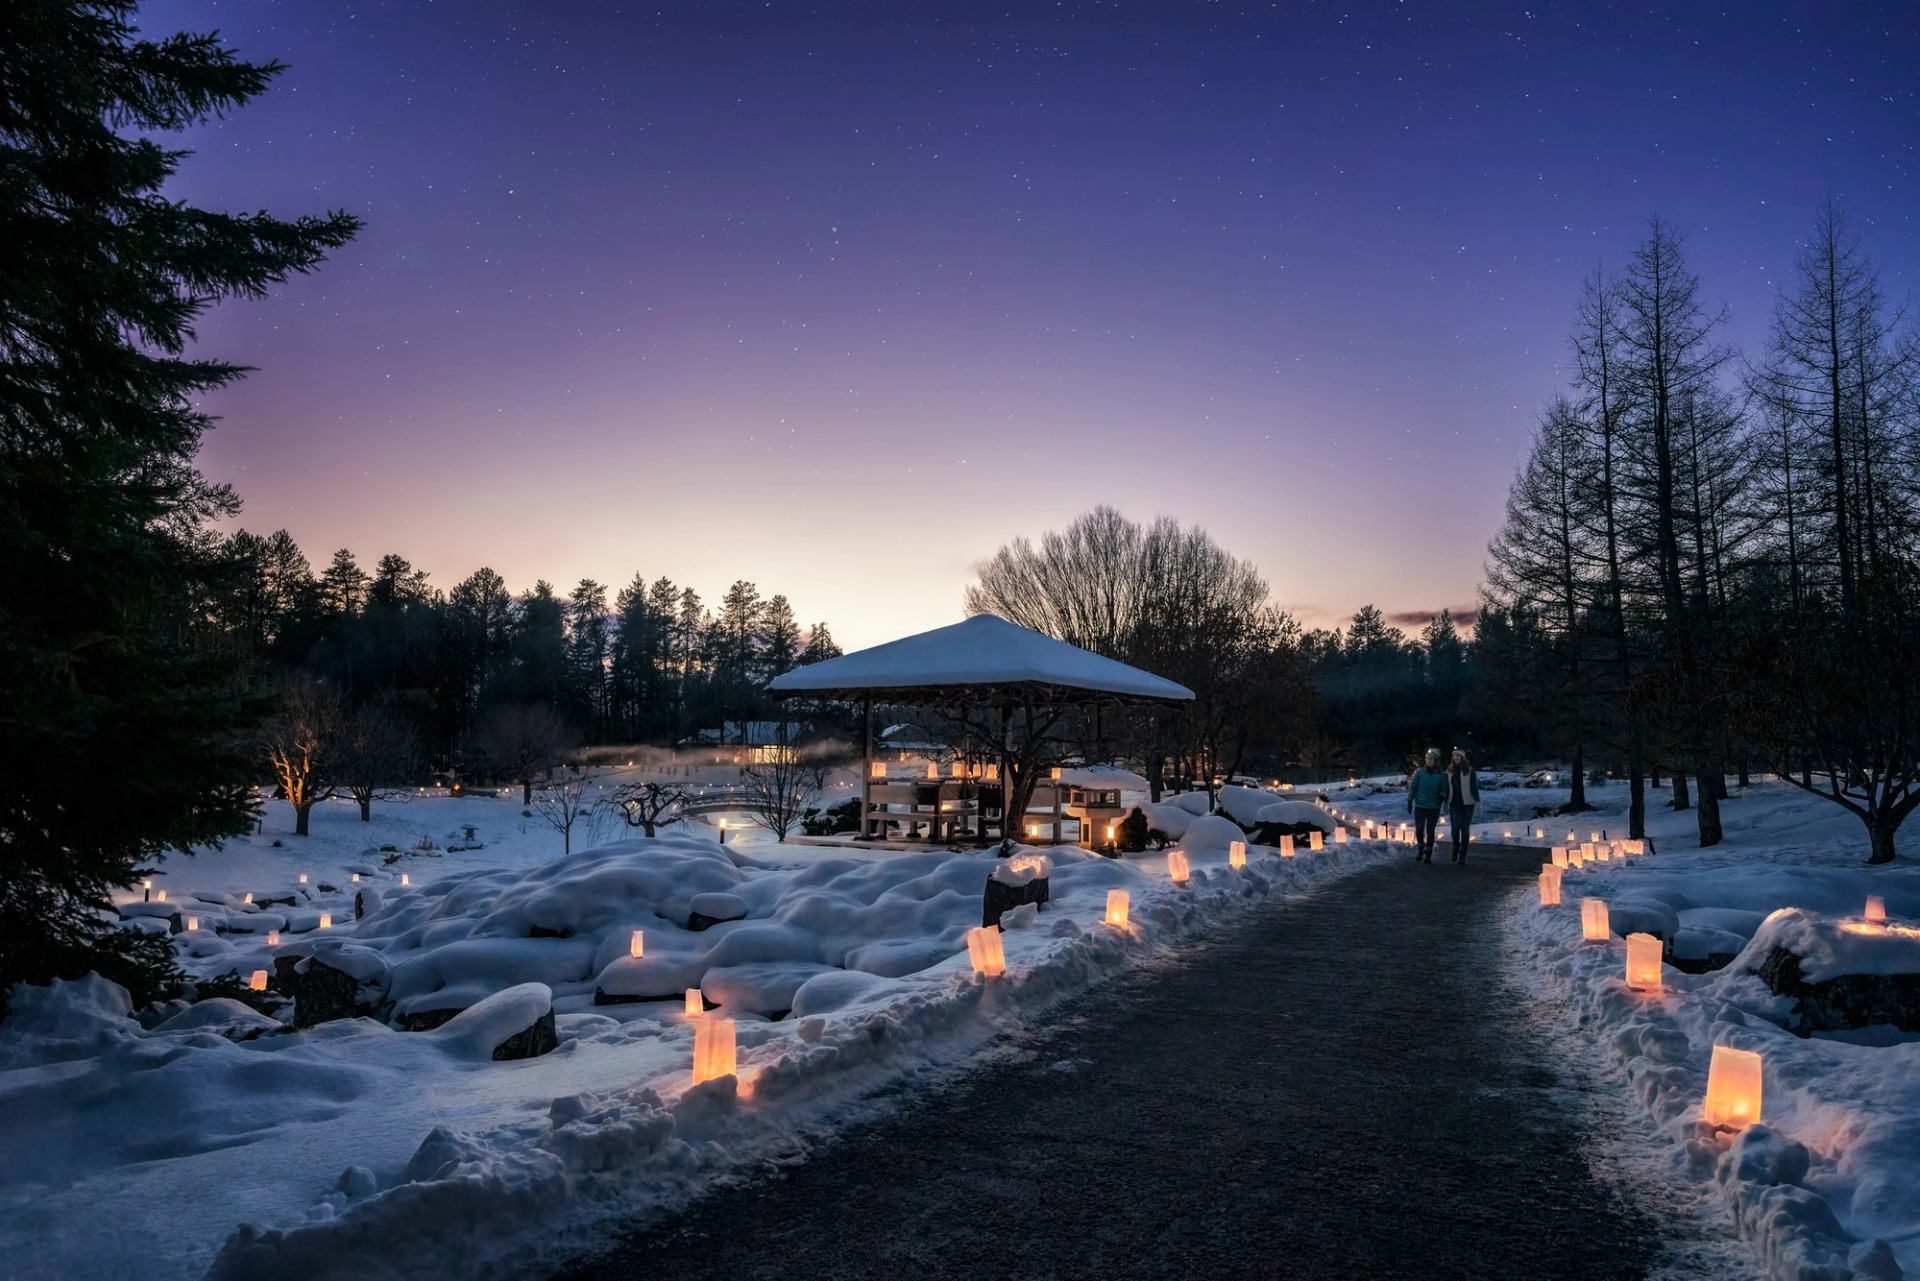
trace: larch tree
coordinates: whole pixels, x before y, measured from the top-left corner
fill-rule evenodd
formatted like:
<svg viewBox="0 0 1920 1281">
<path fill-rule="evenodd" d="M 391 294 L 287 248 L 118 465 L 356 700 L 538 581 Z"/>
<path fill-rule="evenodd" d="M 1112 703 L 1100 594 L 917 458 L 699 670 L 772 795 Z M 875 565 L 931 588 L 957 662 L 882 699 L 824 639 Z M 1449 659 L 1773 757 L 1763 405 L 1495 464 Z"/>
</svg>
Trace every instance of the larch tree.
<svg viewBox="0 0 1920 1281">
<path fill-rule="evenodd" d="M 1559 395 L 1543 411 L 1531 449 L 1509 493 L 1504 522 L 1489 548 L 1487 585 L 1510 612 L 1522 614 L 1548 642 L 1551 665 L 1529 665 L 1533 682 L 1514 685 L 1512 697 L 1526 703 L 1546 725 L 1563 727 L 1549 739 L 1570 754 L 1572 769 L 1570 811 L 1586 810 L 1584 759 L 1589 738 L 1587 668 L 1583 663 L 1583 628 L 1591 610 L 1593 591 L 1589 569 L 1596 556 L 1580 512 L 1594 465 L 1585 427 L 1572 400 Z"/>
<path fill-rule="evenodd" d="M 1674 806 L 1687 808 L 1686 777 L 1722 778 L 1719 737 L 1706 720 L 1710 693 L 1701 661 L 1700 617 L 1686 579 L 1687 537 L 1690 532 L 1688 454 L 1693 406 L 1713 389 L 1715 376 L 1731 355 L 1718 339 L 1725 312 L 1709 312 L 1697 278 L 1687 266 L 1680 237 L 1656 216 L 1620 279 L 1621 351 L 1631 396 L 1625 454 L 1639 515 L 1634 533 L 1641 555 L 1651 565 L 1664 665 L 1654 686 L 1662 731 L 1674 754 Z M 1717 785 L 1702 786 L 1696 823 L 1703 848 L 1721 840 Z"/>
</svg>

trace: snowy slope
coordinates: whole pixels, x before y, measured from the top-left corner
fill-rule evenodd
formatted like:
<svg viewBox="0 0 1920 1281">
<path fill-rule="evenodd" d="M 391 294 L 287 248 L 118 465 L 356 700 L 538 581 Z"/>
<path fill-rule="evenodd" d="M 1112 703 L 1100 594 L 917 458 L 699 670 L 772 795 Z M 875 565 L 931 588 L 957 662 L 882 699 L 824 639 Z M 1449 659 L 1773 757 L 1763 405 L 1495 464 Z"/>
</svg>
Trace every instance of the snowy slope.
<svg viewBox="0 0 1920 1281">
<path fill-rule="evenodd" d="M 589 1241 L 610 1219 L 680 1203 L 711 1181 L 872 1111 L 875 1093 L 930 1088 L 1008 1035 L 1033 1024 L 1056 998 L 1217 927 L 1251 904 L 1366 867 L 1390 851 L 1357 843 L 1284 861 L 1257 847 L 1247 870 L 1229 871 L 1224 847 L 1193 848 L 1191 886 L 1171 886 L 1164 854 L 1115 861 L 1054 849 L 1051 904 L 1010 916 L 1004 979 L 974 976 L 963 945 L 994 858 L 977 854 L 886 854 L 776 845 L 757 836 L 721 847 L 712 829 L 691 823 L 557 858 L 558 836 L 518 817 L 517 798 L 440 799 L 394 808 L 368 830 L 347 807 L 323 809 L 310 842 L 286 836 L 284 808 L 271 809 L 265 834 L 165 870 L 170 903 L 191 898 L 210 918 L 181 942 L 202 974 L 268 965 L 264 934 L 215 933 L 212 917 L 252 915 L 242 896 L 298 895 L 281 948 L 304 951 L 314 938 L 345 939 L 378 961 L 366 973 L 408 1008 L 423 1012 L 489 1002 L 434 1032 L 406 1033 L 364 1018 L 241 1041 L 261 1020 L 235 1004 L 206 1002 L 151 1030 L 128 1019 L 110 984 L 85 983 L 15 996 L 19 1014 L 0 1029 L 0 1223 L 14 1276 L 274 1276 L 473 1276 Z M 647 996 L 675 993 L 694 985 L 738 1018 L 742 1093 L 689 1085 L 692 1029 L 679 1001 L 595 1006 L 594 988 Z M 536 1060 L 493 1063 L 486 1049 L 551 998 L 560 1048 Z M 375 858 L 366 847 L 459 833 L 473 817 L 482 849 Z M 685 928 L 694 895 L 732 895 L 749 916 L 695 933 Z M 1102 924 L 1110 889 L 1131 893 L 1127 928 Z M 354 923 L 352 892 L 373 886 L 382 902 Z M 632 930 L 644 931 L 643 959 L 629 958 Z M 333 927 L 294 932 L 324 911 Z"/>
</svg>

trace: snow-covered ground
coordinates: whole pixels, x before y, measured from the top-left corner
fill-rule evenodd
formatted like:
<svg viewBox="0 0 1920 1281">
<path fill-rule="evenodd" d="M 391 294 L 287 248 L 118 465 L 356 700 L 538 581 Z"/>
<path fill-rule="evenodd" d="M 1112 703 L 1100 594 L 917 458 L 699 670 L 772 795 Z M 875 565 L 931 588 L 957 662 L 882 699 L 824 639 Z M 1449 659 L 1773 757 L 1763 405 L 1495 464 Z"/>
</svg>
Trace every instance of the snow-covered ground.
<svg viewBox="0 0 1920 1281">
<path fill-rule="evenodd" d="M 1858 931 L 1868 894 L 1880 896 L 1893 924 L 1920 925 L 1920 866 L 1908 857 L 1886 867 L 1865 867 L 1865 832 L 1850 814 L 1778 781 L 1760 781 L 1722 806 L 1727 840 L 1712 850 L 1698 850 L 1694 813 L 1666 810 L 1664 793 L 1650 797 L 1649 826 L 1658 854 L 1566 872 L 1561 908 L 1542 908 L 1532 886 L 1515 896 L 1509 918 L 1510 950 L 1520 979 L 1557 1010 L 1571 1005 L 1579 1028 L 1615 1061 L 1624 1092 L 1648 1116 L 1664 1161 L 1676 1172 L 1718 1189 L 1744 1236 L 1773 1275 L 1803 1281 L 1920 1275 L 1920 1037 L 1887 1026 L 1801 1038 L 1782 1026 L 1792 1002 L 1774 996 L 1753 972 L 1777 941 L 1808 957 L 1810 982 L 1840 972 L 1920 972 L 1920 933 Z M 1535 807 L 1564 804 L 1566 790 L 1501 788 L 1486 792 L 1476 837 L 1543 826 L 1559 844 L 1569 831 L 1625 836 L 1626 786 L 1613 783 L 1588 791 L 1596 810 L 1571 821 L 1534 818 Z M 1700 1123 L 1709 1059 L 1716 1044 L 1758 1052 L 1764 1061 L 1763 1122 L 1733 1136 Z M 1657 932 L 1681 957 L 1738 954 L 1725 968 L 1695 976 L 1665 964 L 1658 994 L 1626 986 L 1624 934 Z M 1397 788 L 1374 793 L 1365 787 L 1332 793 L 1342 811 L 1398 820 L 1405 808 Z M 1590 896 L 1607 902 L 1612 936 L 1607 943 L 1583 944 L 1579 904 Z"/>
<path fill-rule="evenodd" d="M 204 1001 L 147 1028 L 128 1018 L 123 992 L 97 979 L 14 993 L 14 1015 L 0 1030 L 0 1229 L 10 1275 L 34 1277 L 474 1276 L 582 1246 L 615 1219 L 677 1204 L 748 1165 L 791 1158 L 818 1136 L 935 1084 L 1041 1019 L 1056 999 L 1203 934 L 1265 897 L 1302 891 L 1399 852 L 1356 842 L 1286 859 L 1255 845 L 1246 869 L 1229 868 L 1230 822 L 1196 816 L 1179 847 L 1193 870 L 1189 886 L 1173 886 L 1165 853 L 1115 860 L 1051 849 L 1051 902 L 1009 915 L 1004 978 L 977 977 L 964 947 L 990 870 L 1008 865 L 985 854 L 903 853 L 779 844 L 754 831 L 720 842 L 713 826 L 683 822 L 646 841 L 622 826 L 575 833 L 573 856 L 561 858 L 558 834 L 521 811 L 518 796 L 434 797 L 378 806 L 369 825 L 339 801 L 315 811 L 311 838 L 294 838 L 287 808 L 269 803 L 263 831 L 222 850 L 170 861 L 153 880 L 167 904 L 128 910 L 196 916 L 199 929 L 175 936 L 189 970 L 200 977 L 272 968 L 271 928 L 282 956 L 318 954 L 413 1015 L 472 1007 L 436 1030 L 409 1032 L 363 1017 L 292 1032 L 234 1002 Z M 679 999 L 596 1006 L 594 993 L 675 998 L 693 986 L 737 1021 L 739 1079 L 691 1087 L 693 1024 Z M 495 1062 L 490 1049 L 551 1003 L 560 1045 L 540 1058 Z M 1111 890 L 1130 894 L 1128 924 L 1104 924 Z M 745 918 L 690 931 L 691 912 L 724 917 L 744 909 Z"/>
</svg>

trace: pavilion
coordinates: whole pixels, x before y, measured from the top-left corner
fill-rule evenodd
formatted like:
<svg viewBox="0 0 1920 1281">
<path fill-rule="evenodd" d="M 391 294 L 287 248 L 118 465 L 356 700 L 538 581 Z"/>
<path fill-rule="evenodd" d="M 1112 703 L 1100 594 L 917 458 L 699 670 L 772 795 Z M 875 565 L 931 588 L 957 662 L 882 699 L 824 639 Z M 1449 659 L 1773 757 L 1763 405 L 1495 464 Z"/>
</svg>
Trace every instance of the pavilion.
<svg viewBox="0 0 1920 1281">
<path fill-rule="evenodd" d="M 929 842 L 954 838 L 969 826 L 982 838 L 991 824 L 1003 838 L 1038 834 L 1020 831 L 1036 793 L 1044 734 L 1071 709 L 1183 703 L 1195 697 L 1182 685 L 990 615 L 977 615 L 964 621 L 793 670 L 774 679 L 769 691 L 779 698 L 809 697 L 861 704 L 864 729 L 860 836 L 883 837 L 896 822 L 911 832 L 924 822 Z M 964 719 L 978 708 L 998 711 L 998 738 L 988 760 L 956 761 L 945 778 L 930 764 L 928 778 L 892 780 L 874 757 L 873 709 L 876 702 L 933 709 Z M 1064 781 L 1053 789 L 1051 834 L 1058 841 L 1063 816 L 1079 820 L 1085 841 L 1106 812 L 1105 795 L 1082 795 L 1087 813 L 1065 803 Z"/>
</svg>

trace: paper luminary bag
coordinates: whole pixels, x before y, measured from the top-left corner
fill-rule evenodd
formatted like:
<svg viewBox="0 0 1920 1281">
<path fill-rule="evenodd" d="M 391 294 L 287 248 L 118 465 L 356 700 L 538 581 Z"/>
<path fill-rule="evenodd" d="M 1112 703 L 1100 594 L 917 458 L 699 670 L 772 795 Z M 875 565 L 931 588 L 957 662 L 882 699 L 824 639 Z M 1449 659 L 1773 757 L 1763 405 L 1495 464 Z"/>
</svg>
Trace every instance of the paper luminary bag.
<svg viewBox="0 0 1920 1281">
<path fill-rule="evenodd" d="M 1701 1118 L 1710 1126 L 1741 1128 L 1761 1120 L 1763 1093 L 1763 1061 L 1758 1053 L 1715 1044 L 1711 1056 L 1707 1089 Z"/>
<path fill-rule="evenodd" d="M 1662 942 L 1656 936 L 1644 933 L 1627 934 L 1626 981 L 1629 987 L 1639 991 L 1659 992 L 1663 987 L 1662 968 Z"/>
<path fill-rule="evenodd" d="M 731 1018 L 703 1019 L 695 1024 L 693 1082 L 696 1086 L 702 1082 L 736 1074 L 736 1022 Z"/>
</svg>

